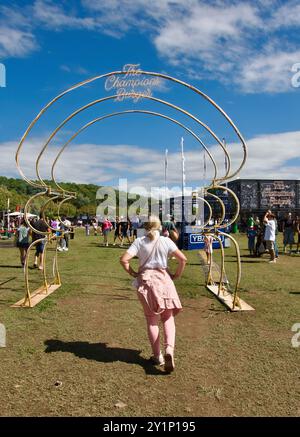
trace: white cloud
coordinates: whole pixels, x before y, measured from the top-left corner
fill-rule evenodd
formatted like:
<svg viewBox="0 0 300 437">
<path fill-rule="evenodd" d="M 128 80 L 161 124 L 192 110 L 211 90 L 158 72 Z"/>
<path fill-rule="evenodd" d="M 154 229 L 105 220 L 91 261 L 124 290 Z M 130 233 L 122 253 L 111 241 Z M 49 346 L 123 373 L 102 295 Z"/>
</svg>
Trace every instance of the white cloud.
<svg viewBox="0 0 300 437">
<path fill-rule="evenodd" d="M 94 183 L 100 185 L 110 185 L 120 178 L 127 178 L 129 182 L 129 187 L 142 186 L 148 190 L 152 187 L 164 187 L 164 153 L 131 145 L 116 145 L 78 144 L 66 149 L 57 165 L 55 174 L 58 180 L 82 183 Z M 248 149 L 248 159 L 244 168 L 238 176 L 242 178 L 263 179 L 299 179 L 300 171 L 300 131 L 260 135 L 247 141 Z M 186 180 L 187 186 L 194 188 L 203 185 L 203 153 L 192 150 L 187 150 L 185 156 Z M 41 147 L 41 139 L 35 138 L 26 145 L 21 154 L 20 159 L 21 166 L 27 177 L 35 179 L 35 159 Z M 5 142 L 0 145 L 1 160 L 0 165 L 0 174 L 6 176 L 19 177 L 14 160 L 14 154 L 17 146 L 16 142 Z M 169 151 L 168 182 L 168 187 L 181 186 L 181 158 L 179 152 Z M 50 178 L 50 165 L 57 153 L 59 148 L 51 146 L 45 158 L 41 162 L 41 174 L 43 178 Z M 231 156 L 233 170 L 238 167 L 242 157 L 241 146 L 236 143 L 226 145 Z M 213 146 L 210 150 L 216 160 L 219 164 L 220 174 L 224 173 L 224 155 L 220 148 Z M 207 178 L 211 173 L 211 166 L 207 158 Z"/>
<path fill-rule="evenodd" d="M 2 5 L 0 5 L 0 58 L 13 57 L 23 57 L 28 55 L 38 49 L 38 44 L 32 30 L 30 21 L 26 16 L 27 7 L 23 7 L 23 13 L 16 9 Z"/>
<path fill-rule="evenodd" d="M 3 26 L 0 25 L 0 57 L 22 57 L 27 55 L 31 53 L 37 49 L 37 44 L 34 37 L 32 33 L 16 29 L 14 29 Z"/>
<path fill-rule="evenodd" d="M 0 11 L 4 17 L 0 23 L 0 56 L 23 56 L 30 53 L 37 48 L 35 29 L 42 28 L 57 31 L 72 29 L 99 32 L 119 38 L 130 30 L 145 33 L 155 46 L 159 55 L 175 66 L 178 74 L 183 73 L 194 78 L 213 79 L 236 87 L 244 92 L 268 92 L 274 93 L 292 91 L 289 72 L 292 64 L 300 61 L 297 38 L 291 38 L 292 32 L 298 32 L 300 25 L 300 7 L 299 0 L 290 0 L 283 3 L 275 0 L 246 1 L 156 0 L 82 0 L 81 3 L 69 2 L 58 3 L 51 0 L 37 0 L 21 9 L 1 6 Z"/>
<path fill-rule="evenodd" d="M 65 64 L 61 64 L 63 65 L 60 65 L 60 70 L 61 70 L 67 73 L 72 73 L 80 75 L 85 75 L 85 76 L 89 75 L 89 74 L 88 70 L 81 66 L 70 66 Z"/>
<path fill-rule="evenodd" d="M 33 13 L 34 19 L 38 20 L 40 24 L 52 29 L 59 30 L 68 28 L 89 29 L 93 29 L 95 26 L 95 21 L 93 17 L 79 17 L 72 13 L 68 13 L 60 6 L 51 1 L 43 0 L 38 0 L 34 2 L 33 9 Z"/>
<path fill-rule="evenodd" d="M 291 68 L 293 64 L 299 62 L 300 58 L 300 50 L 289 52 L 272 50 L 268 52 L 258 55 L 254 58 L 249 60 L 242 65 L 241 70 L 241 75 L 237 80 L 240 84 L 243 90 L 248 93 L 255 92 L 259 89 L 272 93 L 288 91 L 292 89 L 291 81 L 292 77 Z"/>
<path fill-rule="evenodd" d="M 300 5 L 298 0 L 286 0 L 279 8 L 275 10 L 270 21 L 270 27 L 276 29 L 284 27 L 300 27 Z"/>
</svg>

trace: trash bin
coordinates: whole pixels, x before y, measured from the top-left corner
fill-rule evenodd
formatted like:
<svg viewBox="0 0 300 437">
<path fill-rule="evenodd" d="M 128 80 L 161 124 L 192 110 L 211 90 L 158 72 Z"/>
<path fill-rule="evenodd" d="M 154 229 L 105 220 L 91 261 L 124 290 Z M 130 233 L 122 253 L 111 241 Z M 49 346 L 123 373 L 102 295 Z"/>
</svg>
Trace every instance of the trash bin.
<svg viewBox="0 0 300 437">
<path fill-rule="evenodd" d="M 237 223 L 233 223 L 232 228 L 232 233 L 234 233 L 234 234 L 238 232 L 238 227 Z"/>
</svg>

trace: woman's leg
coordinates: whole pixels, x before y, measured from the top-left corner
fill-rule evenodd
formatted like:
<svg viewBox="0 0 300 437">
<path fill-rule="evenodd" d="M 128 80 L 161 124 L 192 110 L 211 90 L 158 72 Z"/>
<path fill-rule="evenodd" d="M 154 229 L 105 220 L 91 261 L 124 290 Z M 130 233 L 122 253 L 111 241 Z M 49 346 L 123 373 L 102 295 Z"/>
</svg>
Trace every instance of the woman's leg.
<svg viewBox="0 0 300 437">
<path fill-rule="evenodd" d="M 176 334 L 175 322 L 174 318 L 173 311 L 172 309 L 167 309 L 161 314 L 161 318 L 163 325 L 164 337 L 164 341 L 167 352 L 168 347 L 172 347 L 172 353 L 175 346 L 175 332 Z"/>
<path fill-rule="evenodd" d="M 153 316 L 146 316 L 147 326 L 148 335 L 149 339 L 152 349 L 153 354 L 155 357 L 159 357 L 160 353 L 160 348 L 159 327 L 159 316 L 155 315 Z"/>
<path fill-rule="evenodd" d="M 27 247 L 25 248 L 24 249 L 24 255 L 23 260 L 25 266 L 26 256 L 27 258 L 28 247 Z"/>
<path fill-rule="evenodd" d="M 165 343 L 165 354 L 164 358 L 165 362 L 165 372 L 170 373 L 175 369 L 174 358 L 175 336 L 175 322 L 172 308 L 162 312 L 161 319 L 163 324 Z"/>
<path fill-rule="evenodd" d="M 20 261 L 23 266 L 23 248 L 21 247 L 19 247 L 20 255 Z"/>
</svg>

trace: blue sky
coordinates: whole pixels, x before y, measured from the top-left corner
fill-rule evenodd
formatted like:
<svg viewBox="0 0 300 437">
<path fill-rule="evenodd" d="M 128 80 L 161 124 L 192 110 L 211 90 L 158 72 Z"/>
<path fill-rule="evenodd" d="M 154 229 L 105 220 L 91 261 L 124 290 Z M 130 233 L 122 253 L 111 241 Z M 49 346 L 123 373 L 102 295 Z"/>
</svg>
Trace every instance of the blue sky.
<svg viewBox="0 0 300 437">
<path fill-rule="evenodd" d="M 62 91 L 76 83 L 111 71 L 120 70 L 128 63 L 140 64 L 140 68 L 147 71 L 162 72 L 192 84 L 216 101 L 229 115 L 245 137 L 248 147 L 249 158 L 239 177 L 299 179 L 300 136 L 299 117 L 300 88 L 296 76 L 300 59 L 300 2 L 271 0 L 255 1 L 145 0 L 100 0 L 64 1 L 38 0 L 30 1 L 0 2 L 0 61 L 6 68 L 6 87 L 0 88 L 0 174 L 8 176 L 17 176 L 14 155 L 17 144 L 27 126 L 45 104 Z M 119 177 L 127 177 L 132 185 L 150 186 L 163 184 L 164 172 L 163 160 L 165 148 L 169 149 L 169 181 L 171 185 L 180 185 L 180 136 L 185 138 L 187 184 L 198 187 L 203 181 L 203 154 L 197 142 L 179 127 L 157 117 L 136 114 L 117 117 L 95 125 L 80 135 L 62 156 L 56 170 L 58 179 L 101 184 L 115 184 Z M 81 105 L 110 94 L 104 88 L 104 81 L 97 81 L 90 85 L 77 90 L 52 107 L 32 131 L 22 150 L 21 163 L 27 176 L 34 177 L 34 160 L 46 139 L 59 122 Z M 210 149 L 221 169 L 224 167 L 224 156 L 213 138 L 188 118 L 155 102 L 145 100 L 135 103 L 128 99 L 123 102 L 110 101 L 92 108 L 79 116 L 66 126 L 49 146 L 48 157 L 50 162 L 62 145 L 77 129 L 90 120 L 110 112 L 136 108 L 164 113 L 177 119 L 196 131 Z M 218 113 L 199 96 L 163 80 L 152 92 L 153 96 L 169 101 L 188 110 L 210 126 L 220 138 L 226 137 L 234 168 L 238 168 L 242 155 L 242 150 L 234 133 Z M 44 159 L 41 163 L 42 177 L 49 177 L 49 164 Z M 208 163 L 207 180 L 212 175 L 212 166 Z"/>
</svg>

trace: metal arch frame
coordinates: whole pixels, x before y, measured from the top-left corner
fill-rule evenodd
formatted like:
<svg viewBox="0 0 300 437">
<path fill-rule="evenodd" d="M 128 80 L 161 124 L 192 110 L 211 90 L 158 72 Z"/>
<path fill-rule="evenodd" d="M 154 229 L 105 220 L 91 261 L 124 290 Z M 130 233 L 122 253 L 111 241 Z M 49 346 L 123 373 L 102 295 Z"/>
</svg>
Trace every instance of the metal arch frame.
<svg viewBox="0 0 300 437">
<path fill-rule="evenodd" d="M 218 225 L 217 225 L 218 230 L 219 229 L 223 229 L 228 227 L 234 223 L 238 217 L 240 210 L 239 204 L 239 200 L 235 193 L 230 189 L 221 185 L 215 185 L 206 189 L 206 194 L 211 196 L 217 199 L 217 200 L 221 205 L 222 210 L 223 214 L 222 215 L 222 219 Z M 224 203 L 218 196 L 214 194 L 209 192 L 210 189 L 216 189 L 230 192 L 235 201 L 236 206 L 236 210 L 233 216 L 229 221 L 229 222 L 222 224 L 225 218 L 226 210 Z M 212 229 L 217 226 L 211 226 L 213 227 L 209 228 Z"/>
<path fill-rule="evenodd" d="M 221 251 L 221 269 L 219 282 L 218 291 L 218 297 L 220 294 L 221 288 L 225 271 L 225 256 L 221 238 L 217 235 L 212 233 L 206 233 L 205 231 L 205 235 L 211 236 L 216 240 L 219 242 Z M 213 258 L 211 253 L 208 276 L 207 277 L 207 285 L 211 285 L 209 284 L 212 280 L 212 264 Z"/>
<path fill-rule="evenodd" d="M 207 189 L 206 194 L 217 199 L 222 208 L 222 218 L 220 226 L 214 226 L 208 229 L 208 231 L 214 230 L 213 238 L 221 242 L 219 235 L 229 235 L 218 230 L 227 226 L 231 223 L 221 225 L 225 217 L 225 205 L 219 197 L 207 190 L 217 188 L 225 190 L 223 186 L 216 184 L 234 177 L 240 171 L 246 161 L 247 153 L 247 149 L 245 141 L 236 126 L 229 117 L 213 100 L 196 88 L 184 82 L 166 75 L 138 70 L 130 72 L 130 74 L 147 75 L 164 78 L 182 85 L 195 92 L 205 99 L 217 109 L 233 129 L 241 142 L 244 154 L 241 162 L 238 168 L 230 173 L 231 161 L 228 152 L 223 143 L 214 132 L 204 123 L 192 114 L 184 109 L 167 101 L 150 96 L 135 92 L 113 95 L 101 98 L 87 104 L 79 108 L 66 118 L 51 134 L 47 141 L 42 148 L 36 160 L 36 173 L 40 184 L 27 178 L 21 168 L 19 161 L 19 157 L 23 144 L 33 127 L 44 113 L 49 109 L 49 107 L 68 93 L 88 83 L 90 83 L 98 79 L 115 75 L 126 75 L 128 72 L 112 72 L 81 82 L 65 91 L 56 97 L 45 106 L 31 123 L 23 135 L 19 144 L 16 154 L 16 165 L 22 177 L 32 186 L 45 189 L 42 193 L 35 195 L 27 202 L 25 210 L 25 219 L 29 226 L 33 229 L 27 218 L 27 210 L 32 200 L 39 196 L 53 196 L 45 203 L 44 207 L 52 200 L 62 199 L 58 206 L 58 215 L 61 205 L 65 202 L 75 197 L 75 193 L 63 189 L 57 182 L 54 175 L 54 168 L 61 154 L 67 145 L 83 130 L 97 121 L 117 115 L 125 113 L 146 113 L 159 116 L 174 122 L 182 127 L 196 138 L 208 153 L 214 165 L 215 174 L 211 184 Z M 81 112 L 96 104 L 113 99 L 123 97 L 137 97 L 154 101 L 161 103 L 178 111 L 184 114 L 196 122 L 209 132 L 223 150 L 227 164 L 225 175 L 221 177 L 217 177 L 217 167 L 214 159 L 200 138 L 191 130 L 177 120 L 171 118 L 163 114 L 156 113 L 152 111 L 130 110 L 109 114 L 98 118 L 88 123 L 80 129 L 63 145 L 54 162 L 51 170 L 52 180 L 60 193 L 54 193 L 51 188 L 41 177 L 39 169 L 40 160 L 47 147 L 58 131 L 70 120 Z M 234 296 L 233 309 L 239 302 L 237 295 L 237 288 L 240 281 L 240 260 L 239 251 L 237 243 L 233 237 L 229 236 L 230 240 L 233 241 L 236 249 L 238 268 L 237 278 Z M 221 243 L 222 267 L 218 294 L 219 294 L 224 271 L 224 249 Z M 237 210 L 235 215 L 231 222 L 232 224 L 239 213 L 239 201 L 232 191 L 227 189 L 234 197 L 236 201 Z M 56 241 L 56 253 L 55 262 L 57 274 L 56 279 L 60 282 L 57 266 L 57 239 Z M 44 282 L 47 294 L 48 286 L 44 268 Z M 45 244 L 45 250 L 49 241 L 55 237 L 50 238 L 49 233 L 44 233 L 49 236 Z M 29 303 L 31 305 L 30 298 L 29 285 L 28 287 Z M 210 219 L 212 215 L 212 210 L 208 202 L 210 209 Z"/>
<path fill-rule="evenodd" d="M 36 163 L 36 174 L 41 184 L 39 187 L 44 188 L 48 186 L 41 177 L 39 170 L 39 164 L 42 157 L 44 153 L 51 141 L 60 130 L 73 118 L 80 113 L 93 106 L 99 103 L 105 102 L 116 98 L 122 96 L 140 97 L 161 103 L 178 111 L 182 113 L 198 123 L 208 131 L 212 137 L 216 140 L 219 145 L 223 150 L 227 160 L 228 165 L 227 170 L 224 176 L 220 178 L 216 178 L 212 183 L 212 184 L 216 181 L 220 181 L 228 179 L 234 176 L 235 173 L 229 175 L 231 164 L 230 156 L 226 148 L 223 143 L 208 126 L 192 114 L 182 108 L 167 101 L 162 100 L 152 96 L 147 96 L 143 94 L 131 93 L 123 94 L 118 94 L 104 97 L 100 99 L 95 100 L 81 107 L 72 113 L 59 124 L 56 128 L 50 135 L 48 139 L 42 148 L 37 158 Z M 18 149 L 17 154 L 20 153 Z"/>
<path fill-rule="evenodd" d="M 52 180 L 55 184 L 58 189 L 66 192 L 58 183 L 55 178 L 54 171 L 56 165 L 61 155 L 66 148 L 79 134 L 92 125 L 103 120 L 116 116 L 129 114 L 136 113 L 140 113 L 150 115 L 157 116 L 172 122 L 178 125 L 188 132 L 200 143 L 203 148 L 208 154 L 212 162 L 214 169 L 214 181 L 217 175 L 217 168 L 216 163 L 214 159 L 209 150 L 201 139 L 195 133 L 195 132 L 182 123 L 177 120 L 163 114 L 152 111 L 135 109 L 133 110 L 128 110 L 120 111 L 104 115 L 96 118 L 87 123 L 74 133 L 69 139 L 61 148 L 58 153 L 53 163 L 51 170 L 51 174 Z"/>
<path fill-rule="evenodd" d="M 244 151 L 243 159 L 239 168 L 229 177 L 234 177 L 242 169 L 247 157 L 247 147 L 244 139 L 239 130 L 224 110 L 212 99 L 200 90 L 197 88 L 185 82 L 168 75 L 160 73 L 141 70 L 131 71 L 131 74 L 151 76 L 162 78 L 181 85 L 193 91 L 202 97 L 215 107 L 228 122 L 233 129 L 240 140 Z M 37 184 L 26 177 L 19 164 L 19 153 L 26 138 L 36 123 L 49 108 L 51 106 L 69 92 L 100 79 L 116 75 L 125 75 L 129 73 L 125 71 L 116 71 L 93 77 L 84 81 L 79 82 L 58 95 L 45 106 L 42 109 L 31 123 L 23 135 L 20 141 L 16 154 L 16 164 L 19 171 L 24 180 L 26 180 L 30 185 L 41 188 L 39 184 Z M 137 96 L 137 93 L 132 93 L 132 96 Z M 229 178 L 224 178 L 219 181 L 225 180 Z"/>
</svg>

